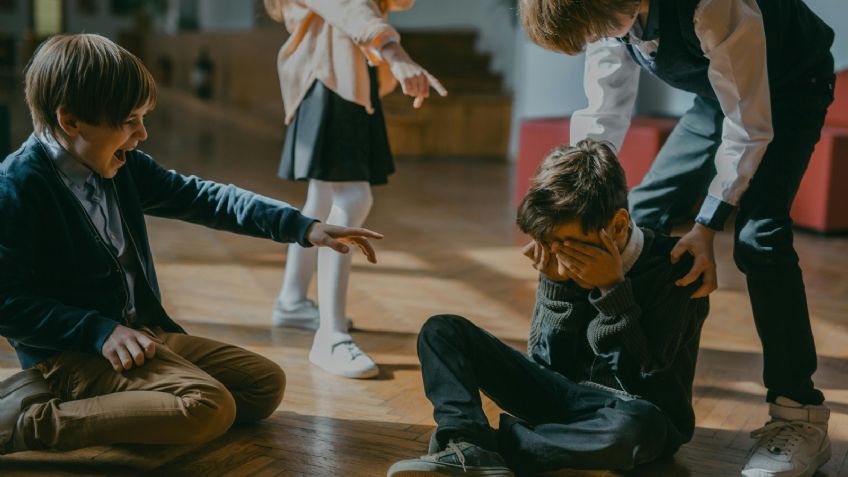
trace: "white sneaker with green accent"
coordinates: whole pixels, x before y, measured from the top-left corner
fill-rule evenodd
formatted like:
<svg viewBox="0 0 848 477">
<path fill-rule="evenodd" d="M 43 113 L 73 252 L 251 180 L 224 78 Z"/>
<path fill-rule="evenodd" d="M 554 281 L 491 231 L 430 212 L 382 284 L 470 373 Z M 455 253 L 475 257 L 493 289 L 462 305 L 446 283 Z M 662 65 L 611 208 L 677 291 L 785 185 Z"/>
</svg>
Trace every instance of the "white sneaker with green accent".
<svg viewBox="0 0 848 477">
<path fill-rule="evenodd" d="M 827 430 L 830 411 L 825 405 L 803 405 L 783 397 L 778 397 L 775 403 L 770 404 L 770 415 L 772 419 L 765 426 L 752 432 L 751 437 L 759 439 L 749 454 L 749 460 L 741 473 L 746 477 L 810 477 L 831 458 L 831 443 L 827 435 Z"/>
<path fill-rule="evenodd" d="M 318 367 L 330 373 L 347 378 L 362 379 L 375 378 L 379 373 L 379 369 L 375 362 L 364 352 L 357 345 L 348 334 L 334 333 L 334 337 L 329 339 L 316 336 L 309 354 L 309 360 Z"/>
</svg>

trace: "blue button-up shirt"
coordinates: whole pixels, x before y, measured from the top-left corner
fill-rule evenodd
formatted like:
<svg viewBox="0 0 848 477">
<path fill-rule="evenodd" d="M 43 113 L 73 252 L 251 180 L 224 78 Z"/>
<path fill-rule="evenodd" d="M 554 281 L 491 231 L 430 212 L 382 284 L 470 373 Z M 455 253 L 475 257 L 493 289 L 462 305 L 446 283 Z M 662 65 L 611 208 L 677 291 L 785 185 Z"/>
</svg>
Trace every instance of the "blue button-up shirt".
<svg viewBox="0 0 848 477">
<path fill-rule="evenodd" d="M 121 265 L 128 291 L 128 301 L 123 317 L 132 322 L 136 316 L 135 297 L 135 283 L 138 270 L 131 245 L 126 239 L 116 197 L 113 192 L 102 177 L 77 160 L 65 149 L 60 145 L 50 133 L 45 133 L 39 137 L 59 170 L 61 178 L 78 200 L 103 241 Z"/>
</svg>

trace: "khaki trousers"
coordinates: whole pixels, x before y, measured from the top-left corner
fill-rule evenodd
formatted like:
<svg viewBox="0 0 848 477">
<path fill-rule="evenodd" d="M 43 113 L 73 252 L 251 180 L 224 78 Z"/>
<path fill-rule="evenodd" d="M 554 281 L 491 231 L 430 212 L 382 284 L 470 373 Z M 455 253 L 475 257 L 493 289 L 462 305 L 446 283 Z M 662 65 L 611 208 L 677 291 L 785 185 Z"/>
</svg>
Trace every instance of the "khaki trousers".
<svg viewBox="0 0 848 477">
<path fill-rule="evenodd" d="M 119 373 L 115 372 L 107 360 L 99 355 L 65 352 L 37 366 L 43 373 L 56 397 L 48 402 L 33 405 L 23 415 L 20 429 L 28 446 L 33 449 L 47 448 L 63 450 L 119 443 L 154 444 L 186 444 L 206 442 L 225 433 L 234 422 L 254 421 L 270 416 L 282 400 L 285 386 L 285 375 L 277 364 L 259 355 L 238 347 L 199 337 L 154 331 L 165 343 L 157 346 L 155 357 L 141 366 Z"/>
</svg>

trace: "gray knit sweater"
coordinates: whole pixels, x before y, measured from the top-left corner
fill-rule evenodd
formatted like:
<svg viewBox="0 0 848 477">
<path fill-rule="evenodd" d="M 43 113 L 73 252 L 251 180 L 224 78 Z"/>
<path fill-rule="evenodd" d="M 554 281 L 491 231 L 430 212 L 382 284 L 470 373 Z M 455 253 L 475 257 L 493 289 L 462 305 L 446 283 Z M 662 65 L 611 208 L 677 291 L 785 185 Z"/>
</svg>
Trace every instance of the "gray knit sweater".
<svg viewBox="0 0 848 477">
<path fill-rule="evenodd" d="M 694 429 L 694 414 L 691 404 L 692 388 L 701 327 L 709 309 L 708 299 L 689 299 L 699 282 L 686 287 L 678 287 L 674 282 L 690 270 L 693 260 L 688 256 L 675 264 L 670 263 L 669 254 L 677 240 L 643 228 L 645 238 L 643 249 L 636 262 L 625 276 L 625 281 L 603 296 L 596 290 L 584 290 L 572 282 L 554 282 L 544 277 L 540 278 L 528 345 L 528 353 L 533 360 L 562 374 L 575 381 L 596 383 L 651 401 L 666 413 L 681 433 L 690 438 Z"/>
</svg>

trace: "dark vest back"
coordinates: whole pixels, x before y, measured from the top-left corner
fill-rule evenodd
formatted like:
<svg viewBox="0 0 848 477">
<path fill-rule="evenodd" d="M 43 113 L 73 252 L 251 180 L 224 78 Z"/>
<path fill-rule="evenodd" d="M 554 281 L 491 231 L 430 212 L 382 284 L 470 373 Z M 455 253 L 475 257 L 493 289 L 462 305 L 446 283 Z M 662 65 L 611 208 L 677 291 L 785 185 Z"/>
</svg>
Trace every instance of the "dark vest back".
<svg viewBox="0 0 848 477">
<path fill-rule="evenodd" d="M 808 8 L 802 0 L 756 0 L 763 16 L 767 47 L 767 60 L 770 89 L 774 93 L 780 94 L 802 76 L 809 75 L 810 71 L 820 68 L 832 68 L 830 61 L 830 50 L 834 37 L 834 31 Z M 659 8 L 659 46 L 654 59 L 646 60 L 631 44 L 626 46 L 636 62 L 673 87 L 711 98 L 716 97 L 707 75 L 709 61 L 704 55 L 694 28 L 694 13 L 701 0 L 651 0 L 651 8 Z"/>
</svg>

